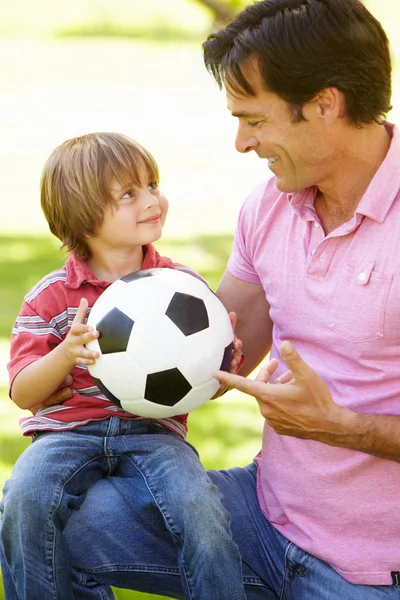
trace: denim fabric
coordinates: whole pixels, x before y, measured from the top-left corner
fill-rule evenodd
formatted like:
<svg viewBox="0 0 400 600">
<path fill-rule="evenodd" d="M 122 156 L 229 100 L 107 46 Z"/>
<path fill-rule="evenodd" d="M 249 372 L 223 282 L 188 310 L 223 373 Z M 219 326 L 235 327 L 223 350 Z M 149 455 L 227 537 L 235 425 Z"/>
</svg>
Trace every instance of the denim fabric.
<svg viewBox="0 0 400 600">
<path fill-rule="evenodd" d="M 132 479 L 122 470 L 120 477 L 112 476 L 96 484 L 91 488 L 81 509 L 69 522 L 65 533 L 71 548 L 76 598 L 83 600 L 112 599 L 111 585 L 183 599 L 184 595 L 180 576 L 178 554 L 161 513 L 157 510 L 145 479 L 138 470 Z M 374 587 L 350 584 L 325 563 L 308 554 L 284 538 L 261 514 L 256 495 L 256 466 L 252 464 L 245 468 L 208 472 L 211 480 L 221 490 L 225 507 L 231 515 L 231 529 L 242 556 L 244 578 L 247 600 L 399 600 L 400 588 L 383 586 Z M 226 588 L 225 599 L 230 600 L 232 593 Z M 215 587 L 221 583 L 216 576 Z"/>
<path fill-rule="evenodd" d="M 74 570 L 71 578 L 70 546 L 73 557 L 78 550 L 95 557 L 95 566 L 116 573 L 121 563 L 108 553 L 114 549 L 110 541 L 115 538 L 116 548 L 123 548 L 127 555 L 137 556 L 139 568 L 147 582 L 148 564 L 153 564 L 153 548 L 158 546 L 159 531 L 169 555 L 173 556 L 173 572 L 182 598 L 210 600 L 245 600 L 242 579 L 242 565 L 238 549 L 231 536 L 229 513 L 223 508 L 220 491 L 213 484 L 201 464 L 194 448 L 179 436 L 150 421 L 121 421 L 113 416 L 109 421 L 94 422 L 71 431 L 40 433 L 16 463 L 10 479 L 5 486 L 0 510 L 2 570 L 6 600 L 66 600 L 90 598 L 113 598 L 112 593 L 96 577 Z M 97 530 L 96 551 L 92 552 L 91 525 L 71 529 L 69 539 L 63 534 L 70 517 L 74 518 L 92 486 L 107 479 L 109 483 L 105 489 L 100 488 L 90 497 L 95 501 L 83 517 L 95 521 Z M 123 520 L 119 520 L 118 511 L 123 513 Z"/>
</svg>

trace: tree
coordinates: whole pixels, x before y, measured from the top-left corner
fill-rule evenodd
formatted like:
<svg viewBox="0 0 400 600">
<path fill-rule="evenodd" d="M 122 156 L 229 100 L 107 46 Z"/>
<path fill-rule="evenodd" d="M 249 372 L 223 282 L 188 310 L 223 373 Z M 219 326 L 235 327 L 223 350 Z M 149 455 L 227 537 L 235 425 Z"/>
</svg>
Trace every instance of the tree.
<svg viewBox="0 0 400 600">
<path fill-rule="evenodd" d="M 230 22 L 234 17 L 236 13 L 250 3 L 250 0 L 195 0 L 210 9 L 214 17 L 214 27 L 218 28 L 223 26 Z"/>
</svg>

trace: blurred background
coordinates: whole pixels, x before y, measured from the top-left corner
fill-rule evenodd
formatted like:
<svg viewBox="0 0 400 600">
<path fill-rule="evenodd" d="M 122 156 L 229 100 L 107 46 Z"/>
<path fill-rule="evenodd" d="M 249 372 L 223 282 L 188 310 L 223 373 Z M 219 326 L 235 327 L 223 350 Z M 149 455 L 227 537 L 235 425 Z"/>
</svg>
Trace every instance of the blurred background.
<svg viewBox="0 0 400 600">
<path fill-rule="evenodd" d="M 220 27 L 248 2 L 241 0 L 116 0 L 107 3 L 100 0 L 14 0 L 0 3 L 0 308 L 0 490 L 10 473 L 14 462 L 29 442 L 19 434 L 18 419 L 25 414 L 14 406 L 7 396 L 7 377 L 8 343 L 12 324 L 26 292 L 45 274 L 61 265 L 66 257 L 58 251 L 59 243 L 49 234 L 39 203 L 39 180 L 42 167 L 49 151 L 67 138 L 93 131 L 117 131 L 136 138 L 153 153 L 160 166 L 162 186 L 170 201 L 170 212 L 158 250 L 200 271 L 215 289 L 229 256 L 238 209 L 252 187 L 269 175 L 266 165 L 253 154 L 241 156 L 234 150 L 235 123 L 226 109 L 224 96 L 203 67 L 201 44 L 209 33 Z M 259 449 L 262 424 L 255 401 L 237 392 L 230 392 L 222 398 L 195 411 L 189 419 L 189 440 L 198 448 L 205 467 L 221 468 L 248 464 Z M 398 121 L 400 38 L 400 4 L 393 0 L 368 0 L 366 4 L 382 23 L 390 37 L 394 68 L 393 110 L 388 120 Z M 134 592 L 115 590 L 118 600 L 157 598 Z M 0 600 L 4 597 L 0 581 Z"/>
</svg>

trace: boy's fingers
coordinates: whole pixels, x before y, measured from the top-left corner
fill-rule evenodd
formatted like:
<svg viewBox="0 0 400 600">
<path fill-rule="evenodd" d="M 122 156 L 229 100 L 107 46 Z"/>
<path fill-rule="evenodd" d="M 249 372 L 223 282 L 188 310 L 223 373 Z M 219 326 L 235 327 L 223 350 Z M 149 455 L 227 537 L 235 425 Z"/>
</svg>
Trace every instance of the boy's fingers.
<svg viewBox="0 0 400 600">
<path fill-rule="evenodd" d="M 230 319 L 233 331 L 235 331 L 235 330 L 237 319 L 236 313 L 232 311 L 232 312 L 227 313 L 229 314 L 229 319 Z"/>
<path fill-rule="evenodd" d="M 77 312 L 73 321 L 73 324 L 79 323 L 80 324 L 84 324 L 86 319 L 86 316 L 88 308 L 88 302 L 86 298 L 81 298 L 77 311 Z"/>
</svg>

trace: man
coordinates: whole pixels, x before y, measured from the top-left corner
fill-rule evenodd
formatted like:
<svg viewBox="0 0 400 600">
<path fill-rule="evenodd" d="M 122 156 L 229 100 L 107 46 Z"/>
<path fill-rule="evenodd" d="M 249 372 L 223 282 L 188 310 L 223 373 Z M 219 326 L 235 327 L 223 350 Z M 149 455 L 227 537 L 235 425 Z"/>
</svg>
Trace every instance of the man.
<svg viewBox="0 0 400 600">
<path fill-rule="evenodd" d="M 244 10 L 229 27 L 211 36 L 204 46 L 206 66 L 225 88 L 229 110 L 238 121 L 236 148 L 241 152 L 255 151 L 275 177 L 252 192 L 241 209 L 232 255 L 217 292 L 227 308 L 238 313 L 237 336 L 242 339 L 246 360 L 242 374 L 250 373 L 271 348 L 271 360 L 254 381 L 218 372 L 218 380 L 255 396 L 265 421 L 262 451 L 248 468 L 209 473 L 232 517 L 231 528 L 243 559 L 243 575 L 248 599 L 287 600 L 370 600 L 400 597 L 400 529 L 397 494 L 400 481 L 399 318 L 400 282 L 400 133 L 383 119 L 390 108 L 390 62 L 387 38 L 380 25 L 358 0 L 264 0 Z M 111 598 L 108 584 L 182 598 L 176 549 L 163 523 L 169 516 L 157 505 L 139 473 L 133 481 L 112 477 L 93 486 L 80 510 L 72 517 L 66 530 L 75 566 L 77 598 Z M 142 509 L 139 513 L 128 500 L 133 495 L 143 496 Z M 90 519 L 95 505 L 97 521 Z"/>
</svg>

